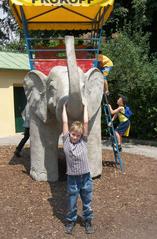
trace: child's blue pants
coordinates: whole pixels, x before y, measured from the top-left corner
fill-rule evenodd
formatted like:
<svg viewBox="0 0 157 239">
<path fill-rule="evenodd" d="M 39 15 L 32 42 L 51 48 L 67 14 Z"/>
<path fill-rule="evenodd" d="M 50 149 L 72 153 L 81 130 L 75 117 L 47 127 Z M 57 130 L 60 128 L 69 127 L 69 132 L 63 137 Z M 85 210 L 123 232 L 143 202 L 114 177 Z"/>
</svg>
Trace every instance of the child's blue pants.
<svg viewBox="0 0 157 239">
<path fill-rule="evenodd" d="M 82 201 L 83 209 L 83 219 L 86 220 L 90 219 L 89 220 L 93 218 L 93 212 L 91 208 L 92 194 L 92 179 L 89 172 L 88 174 L 78 175 L 79 176 L 68 175 L 67 180 L 67 187 L 69 199 L 69 211 L 67 215 L 67 220 L 70 221 L 76 222 L 77 218 L 77 201 L 79 194 L 80 196 Z"/>
</svg>

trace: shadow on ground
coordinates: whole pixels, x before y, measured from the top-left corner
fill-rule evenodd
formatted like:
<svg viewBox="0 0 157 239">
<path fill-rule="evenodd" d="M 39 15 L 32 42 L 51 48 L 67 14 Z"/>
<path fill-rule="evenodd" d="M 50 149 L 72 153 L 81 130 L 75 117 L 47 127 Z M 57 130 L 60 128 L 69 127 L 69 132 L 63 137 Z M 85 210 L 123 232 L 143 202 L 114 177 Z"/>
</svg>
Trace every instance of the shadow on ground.
<svg viewBox="0 0 157 239">
<path fill-rule="evenodd" d="M 67 179 L 66 172 L 66 165 L 65 156 L 62 148 L 59 148 L 58 151 L 58 161 L 59 177 L 59 181 L 57 182 L 51 183 L 53 182 L 48 182 L 49 185 L 51 190 L 52 197 L 48 198 L 48 201 L 52 208 L 53 214 L 54 215 L 63 223 L 66 221 L 64 220 L 65 216 L 67 207 L 67 202 L 66 183 L 66 177 Z M 23 150 L 21 158 L 14 155 L 12 156 L 10 162 L 9 160 L 9 165 L 22 165 L 24 166 L 24 170 L 21 171 L 26 174 L 29 175 L 30 169 L 30 163 L 31 165 L 30 158 L 30 148 L 26 148 L 24 149 Z"/>
<path fill-rule="evenodd" d="M 26 170 L 24 170 L 21 172 L 28 174 L 29 176 L 30 168 L 30 149 L 28 148 L 24 148 L 22 154 L 22 156 L 20 157 L 18 157 L 13 154 L 13 155 L 10 161 L 9 160 L 9 165 L 23 165 L 25 169 Z"/>
</svg>

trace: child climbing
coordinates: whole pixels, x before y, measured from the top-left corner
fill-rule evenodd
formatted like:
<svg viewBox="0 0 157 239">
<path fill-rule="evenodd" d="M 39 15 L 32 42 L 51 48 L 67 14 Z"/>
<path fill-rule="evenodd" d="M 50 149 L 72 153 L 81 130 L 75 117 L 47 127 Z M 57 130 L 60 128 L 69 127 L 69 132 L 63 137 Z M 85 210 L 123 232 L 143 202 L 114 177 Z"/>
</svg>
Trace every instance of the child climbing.
<svg viewBox="0 0 157 239">
<path fill-rule="evenodd" d="M 128 99 L 124 96 L 122 95 L 118 98 L 117 103 L 118 107 L 117 108 L 113 110 L 110 104 L 109 107 L 110 111 L 113 116 L 112 121 L 118 117 L 119 121 L 119 124 L 115 130 L 116 136 L 117 138 L 119 151 L 123 150 L 122 149 L 122 145 L 121 147 L 122 141 L 122 137 L 125 136 L 129 136 L 130 126 L 130 122 L 129 118 L 132 114 L 132 113 L 128 106 L 126 106 L 127 100 Z"/>
<path fill-rule="evenodd" d="M 99 50 L 98 61 L 98 67 L 103 74 L 104 78 L 104 93 L 107 95 L 109 95 L 109 89 L 108 84 L 107 77 L 109 73 L 112 69 L 113 65 L 113 63 L 107 56 L 103 55 L 101 50 Z"/>
</svg>

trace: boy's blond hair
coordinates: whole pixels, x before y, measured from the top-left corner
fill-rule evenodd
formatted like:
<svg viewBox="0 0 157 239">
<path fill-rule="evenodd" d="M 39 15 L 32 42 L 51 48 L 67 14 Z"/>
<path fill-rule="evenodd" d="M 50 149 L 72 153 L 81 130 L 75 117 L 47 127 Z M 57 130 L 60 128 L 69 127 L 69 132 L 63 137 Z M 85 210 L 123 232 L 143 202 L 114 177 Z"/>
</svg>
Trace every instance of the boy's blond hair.
<svg viewBox="0 0 157 239">
<path fill-rule="evenodd" d="M 70 132 L 73 131 L 80 132 L 78 133 L 83 133 L 83 126 L 82 122 L 78 121 L 74 121 L 71 126 L 70 128 Z"/>
</svg>

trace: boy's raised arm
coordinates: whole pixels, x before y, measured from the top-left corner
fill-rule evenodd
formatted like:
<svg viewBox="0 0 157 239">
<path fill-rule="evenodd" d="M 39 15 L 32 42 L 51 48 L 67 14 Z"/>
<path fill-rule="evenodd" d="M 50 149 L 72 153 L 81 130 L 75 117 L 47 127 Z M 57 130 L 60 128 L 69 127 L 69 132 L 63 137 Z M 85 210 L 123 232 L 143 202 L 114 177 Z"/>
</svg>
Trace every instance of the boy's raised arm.
<svg viewBox="0 0 157 239">
<path fill-rule="evenodd" d="M 69 131 L 68 124 L 68 119 L 66 110 L 66 106 L 64 103 L 63 108 L 62 116 L 63 126 L 63 134 L 65 134 Z"/>
<path fill-rule="evenodd" d="M 83 122 L 83 136 L 88 136 L 88 114 L 87 105 L 84 105 L 84 109 Z"/>
</svg>

